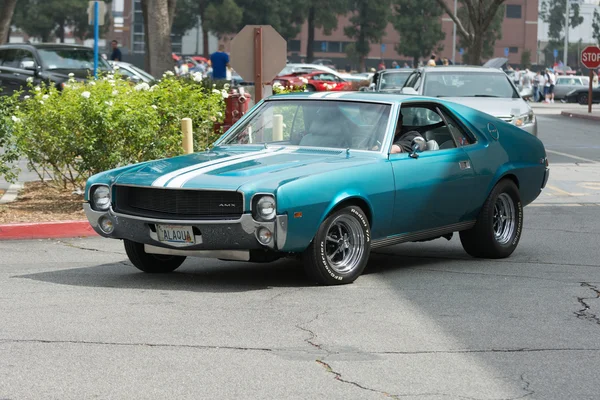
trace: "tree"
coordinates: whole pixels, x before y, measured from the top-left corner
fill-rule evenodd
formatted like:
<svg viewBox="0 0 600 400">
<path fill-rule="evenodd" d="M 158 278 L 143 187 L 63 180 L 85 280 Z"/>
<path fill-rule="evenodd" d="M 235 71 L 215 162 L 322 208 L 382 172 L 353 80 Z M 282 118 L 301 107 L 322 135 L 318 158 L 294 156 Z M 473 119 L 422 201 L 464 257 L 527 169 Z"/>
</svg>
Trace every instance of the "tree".
<svg viewBox="0 0 600 400">
<path fill-rule="evenodd" d="M 317 28 L 321 28 L 325 35 L 330 35 L 332 31 L 338 27 L 338 16 L 347 12 L 348 8 L 348 0 L 307 0 L 305 5 L 308 30 L 306 53 L 306 61 L 310 63 L 314 58 L 314 44 L 315 32 Z"/>
<path fill-rule="evenodd" d="M 88 16 L 87 12 L 88 2 L 84 0 L 20 0 L 17 5 L 13 21 L 14 25 L 21 29 L 30 36 L 35 37 L 39 37 L 43 42 L 47 42 L 54 35 L 64 43 L 66 31 L 66 27 L 74 28 L 74 35 L 79 38 L 84 39 L 90 37 L 93 33 L 91 27 L 88 22 Z M 101 28 L 105 33 L 109 25 L 105 19 L 105 25 Z M 108 1 L 107 8 L 110 8 L 110 1 Z"/>
<path fill-rule="evenodd" d="M 142 0 L 141 3 L 144 21 L 146 53 L 145 58 L 147 70 L 155 77 L 159 77 L 165 72 L 172 69 L 173 65 L 171 43 L 171 29 L 174 17 L 176 5 L 176 0 Z"/>
<path fill-rule="evenodd" d="M 384 35 L 391 11 L 391 0 L 351 0 L 349 4 L 349 11 L 353 13 L 350 20 L 351 25 L 345 27 L 344 32 L 347 37 L 355 40 L 355 48 L 358 56 L 361 71 L 365 71 L 366 67 L 365 62 L 365 58 L 369 55 L 371 43 L 379 43 Z"/>
<path fill-rule="evenodd" d="M 482 56 L 486 34 L 492 23 L 497 16 L 498 10 L 505 0 L 461 0 L 462 5 L 465 9 L 466 13 L 466 18 L 461 18 L 452 11 L 445 0 L 436 0 L 438 3 L 454 22 L 457 28 L 457 33 L 460 37 L 464 47 L 467 51 L 466 62 L 475 65 L 481 65 Z"/>
<path fill-rule="evenodd" d="M 504 19 L 505 11 L 505 7 L 501 5 L 496 12 L 489 26 L 483 34 L 483 42 L 481 50 L 481 59 L 487 59 L 493 57 L 496 41 L 502 38 L 502 23 Z M 471 20 L 468 17 L 467 7 L 464 5 L 463 0 L 458 0 L 461 2 L 461 6 L 458 10 L 458 15 L 461 20 L 465 20 L 469 31 L 473 31 Z M 469 61 L 471 50 L 468 43 L 460 36 L 458 42 L 459 47 L 466 48 L 465 52 L 462 57 Z"/>
<path fill-rule="evenodd" d="M 236 3 L 243 9 L 243 15 L 240 28 L 249 24 L 270 25 L 287 40 L 296 37 L 300 30 L 306 18 L 303 10 L 306 8 L 304 1 L 292 0 L 236 0 Z M 322 5 L 327 3 L 323 0 Z"/>
<path fill-rule="evenodd" d="M 599 14 L 597 7 L 594 11 L 592 25 L 593 33 L 592 33 L 594 40 L 595 38 L 599 47 L 600 45 L 600 12 Z"/>
<path fill-rule="evenodd" d="M 207 28 L 209 31 L 220 37 L 226 34 L 235 33 L 241 29 L 241 23 L 243 15 L 243 11 L 234 0 L 221 0 L 220 2 L 211 4 L 207 7 L 205 17 Z"/>
<path fill-rule="evenodd" d="M 0 44 L 7 42 L 10 33 L 11 23 L 17 0 L 0 0 Z"/>
<path fill-rule="evenodd" d="M 400 41 L 395 48 L 398 54 L 411 57 L 415 66 L 419 64 L 419 58 L 428 56 L 435 50 L 442 50 L 436 48 L 437 44 L 445 38 L 445 34 L 442 30 L 440 19 L 443 12 L 437 5 L 436 0 L 421 0 L 417 2 L 413 0 L 393 0 L 393 12 L 390 19 L 394 27 L 400 36 Z"/>
<path fill-rule="evenodd" d="M 540 15 L 543 21 L 549 24 L 548 36 L 552 45 L 559 44 L 564 36 L 566 5 L 566 0 L 547 0 L 542 2 Z M 572 2 L 570 4 L 571 13 L 569 21 L 569 27 L 572 28 L 576 27 L 583 22 L 583 18 L 579 13 L 579 4 Z"/>
</svg>

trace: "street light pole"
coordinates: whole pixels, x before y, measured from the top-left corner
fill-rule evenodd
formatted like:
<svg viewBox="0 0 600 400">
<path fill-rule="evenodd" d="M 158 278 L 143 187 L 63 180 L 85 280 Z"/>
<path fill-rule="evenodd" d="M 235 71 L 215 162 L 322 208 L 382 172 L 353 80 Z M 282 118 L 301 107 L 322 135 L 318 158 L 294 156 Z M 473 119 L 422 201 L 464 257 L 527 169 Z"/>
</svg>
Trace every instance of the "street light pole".
<svg viewBox="0 0 600 400">
<path fill-rule="evenodd" d="M 453 22 L 453 41 L 452 56 L 452 60 L 453 64 L 456 64 L 455 56 L 456 52 L 456 24 L 457 23 Z M 457 7 L 457 0 L 454 0 L 454 13 L 456 17 Z"/>
<path fill-rule="evenodd" d="M 569 38 L 568 40 L 569 32 L 569 24 L 570 4 L 570 0 L 565 0 L 566 2 L 565 24 L 565 30 L 564 49 L 563 62 L 565 67 L 567 66 L 568 62 L 568 50 Z"/>
</svg>

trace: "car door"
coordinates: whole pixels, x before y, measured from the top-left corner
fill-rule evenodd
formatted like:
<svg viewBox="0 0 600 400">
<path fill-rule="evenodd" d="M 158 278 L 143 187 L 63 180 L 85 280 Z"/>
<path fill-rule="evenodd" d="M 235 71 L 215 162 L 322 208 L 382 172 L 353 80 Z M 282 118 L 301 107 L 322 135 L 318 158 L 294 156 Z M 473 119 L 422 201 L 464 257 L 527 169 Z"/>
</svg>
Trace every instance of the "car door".
<svg viewBox="0 0 600 400">
<path fill-rule="evenodd" d="M 561 77 L 557 79 L 554 91 L 555 97 L 559 99 L 565 97 L 567 93 L 576 88 L 575 82 L 574 78 L 566 77 Z"/>
<path fill-rule="evenodd" d="M 473 189 L 474 174 L 468 154 L 464 151 L 463 146 L 470 143 L 473 139 L 467 138 L 456 140 L 436 103 L 420 103 L 402 105 L 403 121 L 403 132 L 409 130 L 418 130 L 427 140 L 430 145 L 436 144 L 439 149 L 423 151 L 414 159 L 409 153 L 390 154 L 389 158 L 394 172 L 395 188 L 394 210 L 392 228 L 394 234 L 398 234 L 451 227 L 455 230 L 473 220 L 472 203 L 469 198 Z"/>
<path fill-rule="evenodd" d="M 28 79 L 31 78 L 34 84 L 39 82 L 36 82 L 34 70 L 37 64 L 33 54 L 28 49 L 8 49 L 5 54 L 1 56 L 3 61 L 0 67 L 2 71 L 0 76 L 1 84 L 7 94 L 11 94 L 16 91 L 22 90 L 26 90 L 28 85 Z"/>
</svg>

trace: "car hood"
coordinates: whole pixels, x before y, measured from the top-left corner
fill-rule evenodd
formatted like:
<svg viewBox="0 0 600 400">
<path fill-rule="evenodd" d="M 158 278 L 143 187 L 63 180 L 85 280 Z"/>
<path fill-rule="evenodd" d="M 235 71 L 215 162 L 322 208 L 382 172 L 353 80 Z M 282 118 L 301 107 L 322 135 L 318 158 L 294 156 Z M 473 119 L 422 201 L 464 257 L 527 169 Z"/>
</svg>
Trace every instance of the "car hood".
<svg viewBox="0 0 600 400">
<path fill-rule="evenodd" d="M 345 150 L 311 148 L 283 147 L 265 148 L 261 146 L 234 146 L 217 148 L 210 151 L 150 162 L 138 169 L 127 171 L 116 178 L 114 184 L 192 189 L 203 189 L 244 190 L 253 191 L 262 190 L 275 191 L 279 185 L 306 176 L 347 167 L 353 165 L 375 162 L 377 153 L 357 152 L 346 154 Z"/>
<path fill-rule="evenodd" d="M 496 98 L 474 97 L 445 97 L 444 100 L 448 100 L 457 103 L 462 104 L 475 109 L 494 116 L 498 118 L 522 115 L 528 113 L 531 109 L 523 99 L 519 98 Z"/>
</svg>

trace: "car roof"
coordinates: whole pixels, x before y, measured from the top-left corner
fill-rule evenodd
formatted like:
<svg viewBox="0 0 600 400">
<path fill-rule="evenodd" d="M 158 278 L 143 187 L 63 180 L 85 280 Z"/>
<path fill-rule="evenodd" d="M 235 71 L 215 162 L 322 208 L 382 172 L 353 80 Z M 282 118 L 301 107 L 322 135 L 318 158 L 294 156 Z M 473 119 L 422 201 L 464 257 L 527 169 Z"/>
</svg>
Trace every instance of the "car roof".
<svg viewBox="0 0 600 400">
<path fill-rule="evenodd" d="M 469 72 L 497 73 L 503 73 L 503 71 L 499 69 L 495 68 L 479 66 L 452 66 L 448 66 L 422 67 L 418 68 L 424 72 Z"/>
<path fill-rule="evenodd" d="M 36 49 L 53 48 L 82 49 L 93 50 L 89 47 L 80 45 L 73 44 L 55 43 L 11 43 L 9 44 L 5 44 L 0 46 L 0 48 L 34 48 Z"/>
<path fill-rule="evenodd" d="M 378 71 L 377 73 L 381 74 L 382 73 L 411 73 L 415 70 L 412 68 L 389 68 L 391 69 L 386 69 Z"/>
<path fill-rule="evenodd" d="M 334 101 L 338 100 L 364 102 L 371 102 L 397 104 L 410 100 L 424 101 L 426 102 L 433 101 L 441 104 L 443 101 L 437 98 L 422 96 L 395 94 L 387 94 L 379 92 L 370 92 L 350 91 L 348 92 L 296 92 L 268 97 L 270 98 L 268 100 L 276 101 L 293 99 L 304 100 L 327 100 Z"/>
</svg>

